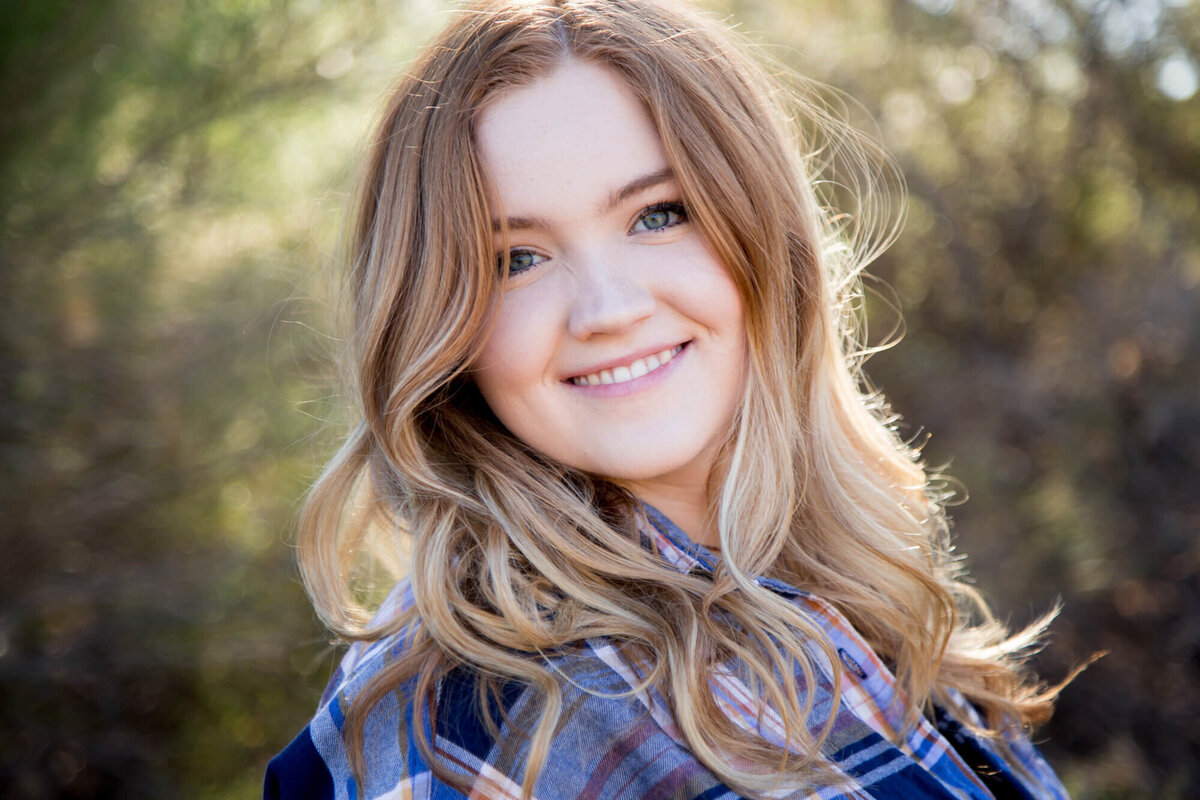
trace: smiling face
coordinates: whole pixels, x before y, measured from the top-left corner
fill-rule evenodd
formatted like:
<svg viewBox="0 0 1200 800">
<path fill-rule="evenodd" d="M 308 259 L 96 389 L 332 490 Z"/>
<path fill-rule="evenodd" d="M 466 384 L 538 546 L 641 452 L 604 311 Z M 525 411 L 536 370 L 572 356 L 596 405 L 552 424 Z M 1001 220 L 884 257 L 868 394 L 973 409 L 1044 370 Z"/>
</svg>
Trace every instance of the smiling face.
<svg viewBox="0 0 1200 800">
<path fill-rule="evenodd" d="M 474 379 L 495 416 L 519 439 L 561 463 L 614 480 L 672 516 L 695 536 L 696 503 L 705 504 L 708 479 L 717 451 L 728 434 L 741 396 L 747 348 L 742 305 L 735 283 L 688 217 L 658 134 L 648 114 L 616 73 L 596 64 L 567 61 L 541 80 L 500 94 L 481 113 L 475 136 L 497 210 L 508 219 L 510 250 L 498 256 L 498 268 L 510 271 L 507 286 L 491 334 L 473 368 Z"/>
</svg>

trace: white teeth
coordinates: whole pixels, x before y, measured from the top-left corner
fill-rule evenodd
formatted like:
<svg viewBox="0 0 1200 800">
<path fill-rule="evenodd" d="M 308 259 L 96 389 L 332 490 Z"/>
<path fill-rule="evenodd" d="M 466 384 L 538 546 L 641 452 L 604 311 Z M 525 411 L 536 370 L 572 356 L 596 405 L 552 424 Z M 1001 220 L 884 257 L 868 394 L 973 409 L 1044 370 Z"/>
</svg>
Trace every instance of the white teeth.
<svg viewBox="0 0 1200 800">
<path fill-rule="evenodd" d="M 659 353 L 635 361 L 626 366 L 621 366 L 570 379 L 576 385 L 594 385 L 623 383 L 645 375 L 659 368 L 669 362 L 683 349 L 683 344 L 674 348 L 664 350 Z"/>
</svg>

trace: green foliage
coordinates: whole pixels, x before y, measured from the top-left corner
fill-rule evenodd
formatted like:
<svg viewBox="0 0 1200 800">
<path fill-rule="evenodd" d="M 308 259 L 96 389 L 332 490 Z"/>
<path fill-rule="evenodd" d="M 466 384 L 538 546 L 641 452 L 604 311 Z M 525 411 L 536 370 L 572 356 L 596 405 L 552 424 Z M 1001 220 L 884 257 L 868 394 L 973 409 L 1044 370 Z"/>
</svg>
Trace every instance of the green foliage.
<svg viewBox="0 0 1200 800">
<path fill-rule="evenodd" d="M 0 33 L 0 223 L 0 505 L 5 511 L 5 557 L 0 568 L 0 795 L 20 797 L 230 797 L 256 793 L 264 762 L 303 726 L 337 657 L 300 589 L 287 539 L 298 499 L 330 451 L 336 412 L 321 273 L 331 258 L 351 167 L 379 96 L 419 41 L 438 25 L 437 4 L 299 0 L 144 3 L 122 0 L 79 3 L 8 3 Z M 1200 262 L 1200 106 L 1187 93 L 1200 40 L 1200 8 L 1183 2 L 857 0 L 712 3 L 799 71 L 844 89 L 864 104 L 902 164 L 911 193 L 906 234 L 872 270 L 884 280 L 868 308 L 881 331 L 892 322 L 884 298 L 900 300 L 909 332 L 900 347 L 872 359 L 868 370 L 908 421 L 910 434 L 931 430 L 926 459 L 964 482 L 972 499 L 956 510 L 956 532 L 983 589 L 1022 619 L 1063 597 L 1067 606 L 1040 666 L 1053 679 L 1098 649 L 1112 652 L 1068 688 L 1045 745 L 1078 798 L 1195 795 L 1198 791 L 1200 501 L 1195 490 L 1200 454 Z"/>
<path fill-rule="evenodd" d="M 296 501 L 327 451 L 311 439 L 321 423 L 303 410 L 330 390 L 323 305 L 314 295 L 337 226 L 324 195 L 341 186 L 379 86 L 321 61 L 394 63 L 404 35 L 385 41 L 362 12 L 372 4 L 199 3 L 149 4 L 116 1 L 99 4 L 29 4 L 4 30 L 4 123 L 0 130 L 0 214 L 6 231 L 0 276 L 2 486 L 8 544 L 3 570 L 0 663 L 4 756 L 0 761 L 0 794 L 24 797 L 214 795 L 257 782 L 267 757 L 301 727 L 336 657 L 304 598 L 286 541 Z"/>
<path fill-rule="evenodd" d="M 1094 651 L 1111 652 L 1068 688 L 1045 745 L 1077 797 L 1186 797 L 1199 792 L 1200 633 L 1192 621 L 1200 607 L 1200 492 L 1200 374 L 1192 367 L 1200 353 L 1200 235 L 1196 227 L 1200 110 L 1194 97 L 1181 99 L 1166 64 L 1178 58 L 1194 93 L 1200 10 L 1186 3 L 860 2 L 740 6 L 747 29 L 769 30 L 795 66 L 849 91 L 881 122 L 883 138 L 900 160 L 912 195 L 906 233 L 872 271 L 884 281 L 881 298 L 869 304 L 873 319 L 890 327 L 889 291 L 900 301 L 908 331 L 901 345 L 869 362 L 868 371 L 907 419 L 911 435 L 930 430 L 925 458 L 963 482 L 972 499 L 955 510 L 957 538 L 984 590 L 1025 620 L 1062 596 L 1067 605 L 1040 665 L 1048 678 L 1060 677 Z"/>
</svg>

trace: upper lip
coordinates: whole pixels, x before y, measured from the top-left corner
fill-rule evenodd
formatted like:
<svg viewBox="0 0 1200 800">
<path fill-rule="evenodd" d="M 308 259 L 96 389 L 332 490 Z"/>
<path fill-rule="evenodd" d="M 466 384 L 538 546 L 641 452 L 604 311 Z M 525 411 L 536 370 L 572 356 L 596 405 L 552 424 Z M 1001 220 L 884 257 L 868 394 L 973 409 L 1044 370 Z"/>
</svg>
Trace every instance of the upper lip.
<svg viewBox="0 0 1200 800">
<path fill-rule="evenodd" d="M 578 371 L 570 373 L 564 380 L 568 380 L 624 366 L 628 366 L 637 361 L 662 352 L 666 350 L 673 350 L 691 340 L 684 340 L 672 343 L 646 347 L 625 355 L 594 364 Z"/>
</svg>

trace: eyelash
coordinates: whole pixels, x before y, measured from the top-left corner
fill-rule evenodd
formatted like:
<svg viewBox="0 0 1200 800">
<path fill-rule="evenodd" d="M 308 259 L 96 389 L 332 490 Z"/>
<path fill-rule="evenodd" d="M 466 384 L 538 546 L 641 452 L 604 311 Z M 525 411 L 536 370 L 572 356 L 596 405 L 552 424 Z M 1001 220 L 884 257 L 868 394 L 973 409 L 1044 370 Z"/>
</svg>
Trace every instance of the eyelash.
<svg viewBox="0 0 1200 800">
<path fill-rule="evenodd" d="M 634 228 L 649 215 L 665 211 L 676 215 L 679 219 L 668 223 L 658 228 L 649 228 L 637 232 L 653 233 L 677 226 L 688 221 L 687 210 L 681 202 L 673 201 L 667 201 L 653 204 L 642 209 L 636 219 Z M 534 268 L 541 261 L 519 269 L 512 269 L 512 261 L 517 257 L 527 255 L 535 257 L 539 255 L 535 251 L 525 248 L 517 248 L 507 252 L 508 264 L 504 263 L 504 254 L 500 254 L 497 259 L 497 266 L 501 274 L 518 275 Z"/>
<path fill-rule="evenodd" d="M 654 213 L 665 211 L 674 213 L 681 218 L 679 221 L 665 225 L 661 228 L 651 229 L 647 231 L 651 231 L 663 230 L 686 222 L 688 218 L 686 210 L 682 203 L 674 201 L 656 203 L 647 207 L 640 212 L 637 218 L 637 222 L 641 222 L 646 217 Z"/>
</svg>

